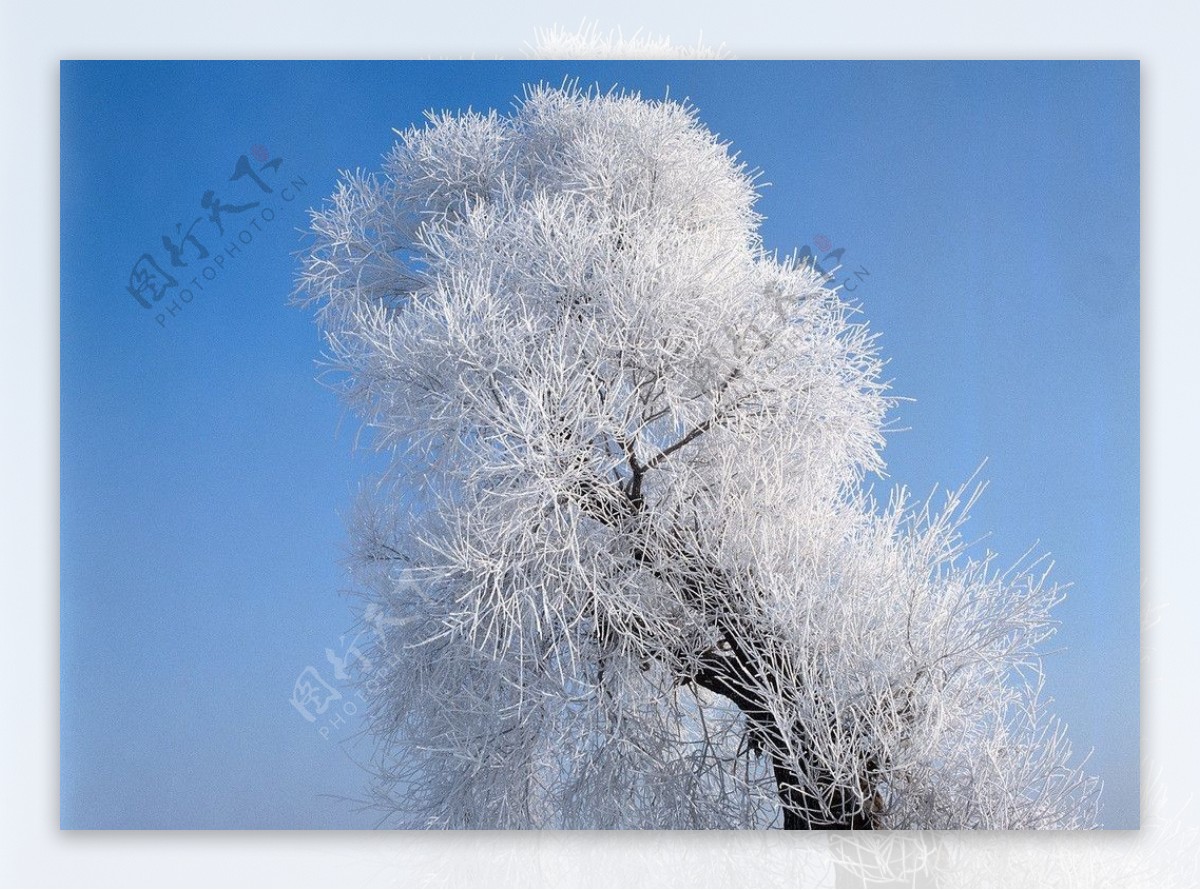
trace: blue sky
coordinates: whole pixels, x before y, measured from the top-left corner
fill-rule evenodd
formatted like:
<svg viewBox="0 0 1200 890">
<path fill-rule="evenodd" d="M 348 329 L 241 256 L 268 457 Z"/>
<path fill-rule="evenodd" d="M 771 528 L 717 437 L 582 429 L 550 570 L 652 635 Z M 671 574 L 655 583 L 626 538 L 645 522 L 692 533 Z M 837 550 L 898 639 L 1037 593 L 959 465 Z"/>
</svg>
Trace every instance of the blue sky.
<svg viewBox="0 0 1200 890">
<path fill-rule="evenodd" d="M 900 406 L 887 450 L 889 480 L 919 492 L 963 482 L 985 458 L 989 488 L 967 531 L 1010 560 L 1034 544 L 1053 553 L 1056 579 L 1072 582 L 1048 665 L 1048 690 L 1105 784 L 1105 826 L 1126 829 L 1138 825 L 1139 381 L 1139 73 L 1137 63 L 553 62 L 120 63 L 68 62 L 62 65 L 61 426 L 61 823 L 66 828 L 361 828 L 374 823 L 351 802 L 363 790 L 365 749 L 352 714 L 340 725 L 306 721 L 288 701 L 297 675 L 310 664 L 329 673 L 324 649 L 342 650 L 351 615 L 343 569 L 344 512 L 370 463 L 352 454 L 354 422 L 314 379 L 320 343 L 309 315 L 287 305 L 308 208 L 332 191 L 340 168 L 376 168 L 396 136 L 428 108 L 507 108 L 526 83 L 571 77 L 694 101 L 704 122 L 764 173 L 764 241 L 786 254 L 823 236 L 842 249 L 849 284 L 881 341 Z M 162 237 L 209 213 L 200 203 L 209 190 L 226 206 L 259 205 L 223 214 L 224 238 L 204 219 L 192 230 L 211 253 L 203 264 L 188 243 L 189 277 L 220 252 L 226 265 L 171 318 L 155 319 L 189 282 L 162 249 Z M 147 252 L 178 284 L 158 308 L 144 309 L 127 290 L 131 268 Z M 270 193 L 232 174 L 241 155 L 283 160 L 260 174 Z M 223 254 L 243 230 L 251 241 Z"/>
</svg>

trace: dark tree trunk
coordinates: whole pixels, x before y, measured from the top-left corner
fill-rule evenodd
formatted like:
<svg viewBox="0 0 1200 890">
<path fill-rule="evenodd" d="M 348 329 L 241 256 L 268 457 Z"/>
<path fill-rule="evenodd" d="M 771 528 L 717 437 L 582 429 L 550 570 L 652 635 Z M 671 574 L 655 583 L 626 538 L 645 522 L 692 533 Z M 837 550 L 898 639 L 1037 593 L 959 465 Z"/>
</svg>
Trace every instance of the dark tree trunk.
<svg viewBox="0 0 1200 890">
<path fill-rule="evenodd" d="M 780 653 L 763 634 L 746 626 L 742 618 L 727 609 L 712 616 L 727 648 L 698 653 L 663 652 L 665 661 L 685 666 L 680 682 L 693 682 L 732 701 L 744 714 L 749 730 L 763 741 L 762 750 L 771 760 L 786 830 L 870 830 L 874 824 L 863 803 L 845 789 L 834 790 L 831 776 L 825 782 L 820 774 L 800 777 L 783 761 L 783 751 L 805 748 L 803 726 L 780 727 L 767 706 L 766 691 L 779 685 L 774 671 L 762 667 L 772 665 L 771 653 Z M 644 469 L 630 458 L 635 473 L 627 489 L 617 489 L 597 481 L 579 491 L 581 505 L 593 518 L 610 527 L 630 533 L 633 539 L 633 557 L 651 570 L 655 576 L 675 584 L 683 597 L 709 612 L 712 602 L 728 600 L 732 589 L 722 569 L 707 565 L 705 560 L 688 551 L 679 532 L 663 534 L 645 528 L 635 529 L 643 503 L 641 484 Z M 689 571 L 677 574 L 663 570 L 653 555 L 670 550 L 675 563 L 689 565 Z M 825 789 L 829 796 L 825 807 L 811 789 Z M 715 592 L 724 596 L 705 596 Z"/>
<path fill-rule="evenodd" d="M 748 664 L 743 645 L 740 641 L 726 652 L 709 654 L 705 659 L 705 666 L 691 678 L 696 683 L 731 700 L 742 712 L 750 729 L 765 741 L 765 748 L 771 760 L 783 816 L 783 829 L 788 830 L 868 830 L 874 827 L 862 804 L 844 790 L 832 791 L 832 780 L 822 781 L 822 775 L 809 775 L 807 784 L 784 762 L 782 752 L 788 750 L 784 733 L 762 701 L 762 690 L 771 684 L 771 677 L 755 676 Z M 830 799 L 826 806 L 808 789 L 813 787 L 830 789 Z M 791 727 L 791 744 L 803 740 L 803 728 Z"/>
</svg>

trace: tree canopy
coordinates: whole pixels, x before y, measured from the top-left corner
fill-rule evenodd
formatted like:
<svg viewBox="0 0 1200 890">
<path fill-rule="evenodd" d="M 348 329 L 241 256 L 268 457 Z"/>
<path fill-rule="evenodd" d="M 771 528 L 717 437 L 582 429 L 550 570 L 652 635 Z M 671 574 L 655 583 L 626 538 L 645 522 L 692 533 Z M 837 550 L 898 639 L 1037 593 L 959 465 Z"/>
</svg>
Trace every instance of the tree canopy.
<svg viewBox="0 0 1200 890">
<path fill-rule="evenodd" d="M 902 489 L 877 504 L 865 482 L 881 470 L 887 414 L 893 405 L 873 334 L 813 265 L 767 252 L 759 234 L 756 179 L 687 105 L 624 94 L 532 86 L 512 113 L 439 113 L 404 132 L 379 173 L 345 173 L 333 197 L 312 215 L 313 243 L 305 256 L 297 298 L 315 308 L 338 386 L 389 467 L 364 490 L 353 527 L 353 567 L 377 631 L 368 690 L 377 745 L 375 798 L 396 824 L 410 827 L 717 828 L 1076 828 L 1096 825 L 1097 784 L 1076 765 L 1062 727 L 1045 706 L 1039 648 L 1054 630 L 1049 612 L 1062 596 L 1039 559 L 1004 568 L 967 552 L 959 531 L 979 487 L 949 493 L 944 504 L 912 503 Z"/>
</svg>

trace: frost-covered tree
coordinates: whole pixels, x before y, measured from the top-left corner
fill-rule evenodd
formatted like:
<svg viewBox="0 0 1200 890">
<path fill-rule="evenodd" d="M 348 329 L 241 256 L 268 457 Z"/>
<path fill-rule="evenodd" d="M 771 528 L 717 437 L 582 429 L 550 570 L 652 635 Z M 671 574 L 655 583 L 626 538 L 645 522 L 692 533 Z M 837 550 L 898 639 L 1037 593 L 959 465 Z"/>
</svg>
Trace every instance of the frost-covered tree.
<svg viewBox="0 0 1200 890">
<path fill-rule="evenodd" d="M 1078 769 L 1060 724 L 1045 710 L 1038 648 L 1053 631 L 1047 612 L 1062 596 L 1038 561 L 999 572 L 990 558 L 969 559 L 958 531 L 975 493 L 956 492 L 941 509 L 910 504 L 902 491 L 880 505 L 864 489 L 867 475 L 879 472 L 888 397 L 872 335 L 813 267 L 766 252 L 758 232 L 756 180 L 686 105 L 632 95 L 531 87 L 512 114 L 440 114 L 403 133 L 380 174 L 346 174 L 331 200 L 311 217 L 316 241 L 305 257 L 298 298 L 315 307 L 344 396 L 389 466 L 366 492 L 353 527 L 353 562 L 376 636 L 364 687 L 372 701 L 377 800 L 401 825 L 418 827 L 709 828 L 1070 828 L 1095 826 L 1097 784 Z"/>
</svg>

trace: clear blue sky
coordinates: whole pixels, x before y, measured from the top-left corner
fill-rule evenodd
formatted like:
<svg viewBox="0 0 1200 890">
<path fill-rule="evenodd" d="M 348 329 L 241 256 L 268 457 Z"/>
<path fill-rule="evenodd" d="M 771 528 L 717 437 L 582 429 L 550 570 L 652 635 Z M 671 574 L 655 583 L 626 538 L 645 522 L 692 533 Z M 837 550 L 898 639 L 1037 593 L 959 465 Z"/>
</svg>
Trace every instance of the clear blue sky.
<svg viewBox="0 0 1200 890">
<path fill-rule="evenodd" d="M 1120 828 L 1138 824 L 1139 382 L 1139 72 L 1137 63 L 695 63 L 694 62 L 64 63 L 62 67 L 61 427 L 62 825 L 69 828 L 368 828 L 374 821 L 347 802 L 364 788 L 353 718 L 323 735 L 288 702 L 296 676 L 310 663 L 330 675 L 324 653 L 350 625 L 341 514 L 369 463 L 350 454 L 355 424 L 314 380 L 320 343 L 309 315 L 288 305 L 306 213 L 333 189 L 339 168 L 376 168 L 395 135 L 429 108 L 507 108 L 526 82 L 574 77 L 694 101 L 704 122 L 766 173 L 764 240 L 785 253 L 826 236 L 843 254 L 867 320 L 880 332 L 896 394 L 917 400 L 901 405 L 887 451 L 890 479 L 920 492 L 965 481 L 984 458 L 990 486 L 969 530 L 1012 560 L 1036 542 L 1055 556 L 1057 579 L 1073 582 L 1048 668 L 1050 693 L 1106 785 L 1105 825 Z M 255 216 L 259 228 L 175 317 L 158 326 L 154 318 Z M 131 269 L 144 252 L 178 283 L 157 308 L 145 310 L 128 291 Z M 193 232 L 211 253 L 202 263 L 191 241 L 173 268 L 161 239 L 201 217 Z M 229 179 L 243 153 L 252 164 L 283 158 L 260 174 L 269 194 L 247 177 Z M 201 204 L 210 190 L 226 209 L 220 239 Z"/>
</svg>

